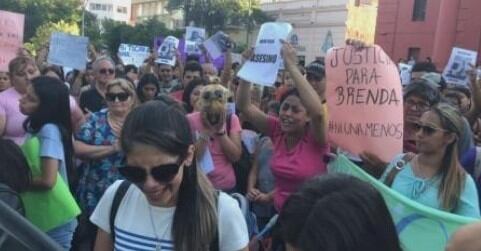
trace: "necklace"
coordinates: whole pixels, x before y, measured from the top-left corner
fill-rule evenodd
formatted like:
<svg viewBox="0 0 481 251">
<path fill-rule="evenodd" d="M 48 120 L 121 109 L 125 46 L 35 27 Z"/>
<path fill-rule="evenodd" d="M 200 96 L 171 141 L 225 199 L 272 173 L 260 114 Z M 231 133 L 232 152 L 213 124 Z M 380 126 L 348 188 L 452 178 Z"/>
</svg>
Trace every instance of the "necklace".
<svg viewBox="0 0 481 251">
<path fill-rule="evenodd" d="M 159 237 L 157 234 L 157 230 L 155 225 L 154 222 L 152 214 L 152 207 L 149 203 L 148 208 L 149 206 L 149 212 L 150 220 L 152 228 L 153 231 L 155 236 L 156 240 L 158 243 L 155 244 L 155 250 L 158 251 L 162 251 L 161 240 L 161 238 L 165 237 L 165 236 L 167 232 L 170 228 L 170 226 L 167 226 L 163 234 Z"/>
</svg>

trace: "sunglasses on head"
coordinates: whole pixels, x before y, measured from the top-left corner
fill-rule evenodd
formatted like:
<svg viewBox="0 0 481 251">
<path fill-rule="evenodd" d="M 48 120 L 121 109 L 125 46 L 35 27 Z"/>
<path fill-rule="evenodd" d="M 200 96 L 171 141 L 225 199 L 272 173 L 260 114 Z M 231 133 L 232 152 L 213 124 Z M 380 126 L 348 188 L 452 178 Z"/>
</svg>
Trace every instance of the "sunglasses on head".
<svg viewBox="0 0 481 251">
<path fill-rule="evenodd" d="M 180 165 L 176 163 L 169 164 L 165 164 L 154 167 L 150 170 L 150 174 L 157 182 L 162 183 L 167 183 L 171 182 L 178 173 L 179 169 L 180 169 Z M 134 183 L 140 184 L 144 183 L 148 175 L 147 171 L 143 168 L 131 166 L 125 166 L 118 169 L 121 175 L 125 177 L 128 180 Z"/>
<path fill-rule="evenodd" d="M 131 95 L 125 92 L 120 92 L 122 93 L 106 93 L 105 95 L 105 99 L 108 101 L 113 102 L 117 100 L 121 102 L 126 101 L 130 96 Z"/>
<path fill-rule="evenodd" d="M 111 75 L 115 73 L 115 70 L 113 69 L 107 69 L 103 68 L 105 69 L 101 69 L 100 68 L 99 73 L 103 74 L 107 74 L 107 72 L 110 76 Z"/>
<path fill-rule="evenodd" d="M 422 134 L 423 133 L 428 136 L 429 136 L 433 134 L 437 131 L 442 131 L 446 132 L 447 131 L 441 128 L 433 127 L 434 126 L 423 125 L 419 123 L 414 123 L 414 127 L 417 132 L 418 130 L 418 132 L 422 130 Z"/>
<path fill-rule="evenodd" d="M 222 99 L 224 95 L 223 91 L 219 90 L 214 90 L 216 91 L 208 91 L 204 92 L 204 93 L 202 97 L 206 100 L 217 99 Z"/>
</svg>

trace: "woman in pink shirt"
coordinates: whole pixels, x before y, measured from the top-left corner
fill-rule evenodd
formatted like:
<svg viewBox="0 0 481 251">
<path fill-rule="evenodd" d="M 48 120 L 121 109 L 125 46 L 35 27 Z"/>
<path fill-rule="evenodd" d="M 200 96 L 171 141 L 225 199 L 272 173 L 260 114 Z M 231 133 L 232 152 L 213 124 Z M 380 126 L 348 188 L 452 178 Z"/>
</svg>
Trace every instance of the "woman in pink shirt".
<svg viewBox="0 0 481 251">
<path fill-rule="evenodd" d="M 234 192 L 236 185 L 236 179 L 234 169 L 232 163 L 238 161 L 242 154 L 241 141 L 241 126 L 238 118 L 235 114 L 229 115 L 226 107 L 228 90 L 220 84 L 211 84 L 203 87 L 200 96 L 200 112 L 195 112 L 187 115 L 193 134 L 196 135 L 196 154 L 198 163 L 215 188 L 227 192 Z"/>
<path fill-rule="evenodd" d="M 315 91 L 298 69 L 296 52 L 290 44 L 284 42 L 282 53 L 286 69 L 295 83 L 295 89 L 289 90 L 282 96 L 280 110 L 278 119 L 267 115 L 250 103 L 250 84 L 241 81 L 237 95 L 237 107 L 249 122 L 263 133 L 271 137 L 274 146 L 274 150 L 271 160 L 271 167 L 275 180 L 275 190 L 263 198 L 266 203 L 273 202 L 276 209 L 280 211 L 285 201 L 302 183 L 311 178 L 326 172 L 326 165 L 322 159 L 329 149 L 327 142 L 325 120 L 321 100 Z"/>
<path fill-rule="evenodd" d="M 21 113 L 19 107 L 19 101 L 22 95 L 26 93 L 27 88 L 30 82 L 30 80 L 40 75 L 40 73 L 33 59 L 27 57 L 19 56 L 10 61 L 9 66 L 9 74 L 12 87 L 11 87 L 0 93 L 0 137 L 13 140 L 18 145 L 23 144 L 26 133 L 22 126 L 26 116 Z"/>
</svg>

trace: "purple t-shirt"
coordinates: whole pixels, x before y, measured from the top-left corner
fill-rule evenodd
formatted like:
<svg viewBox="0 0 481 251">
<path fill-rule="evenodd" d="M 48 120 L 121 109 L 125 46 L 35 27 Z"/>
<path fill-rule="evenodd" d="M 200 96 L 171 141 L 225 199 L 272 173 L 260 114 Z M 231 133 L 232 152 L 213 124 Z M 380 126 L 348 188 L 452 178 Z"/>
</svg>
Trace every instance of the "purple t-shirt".
<svg viewBox="0 0 481 251">
<path fill-rule="evenodd" d="M 322 145 L 317 142 L 311 130 L 307 130 L 305 134 L 298 144 L 291 149 L 288 150 L 286 146 L 286 135 L 281 129 L 279 119 L 275 117 L 268 117 L 269 132 L 269 136 L 272 140 L 274 149 L 271 161 L 271 168 L 275 179 L 274 198 L 274 205 L 277 211 L 280 211 L 288 197 L 293 193 L 307 180 L 315 176 L 326 173 L 326 165 L 324 161 L 324 156 L 329 150 L 328 144 Z"/>
<path fill-rule="evenodd" d="M 0 93 L 0 117 L 5 118 L 6 122 L 5 127 L 5 131 L 3 135 L 4 138 L 13 140 L 16 144 L 20 145 L 23 144 L 26 136 L 26 133 L 23 128 L 23 123 L 27 117 L 20 112 L 19 103 L 21 95 L 12 87 Z"/>
</svg>

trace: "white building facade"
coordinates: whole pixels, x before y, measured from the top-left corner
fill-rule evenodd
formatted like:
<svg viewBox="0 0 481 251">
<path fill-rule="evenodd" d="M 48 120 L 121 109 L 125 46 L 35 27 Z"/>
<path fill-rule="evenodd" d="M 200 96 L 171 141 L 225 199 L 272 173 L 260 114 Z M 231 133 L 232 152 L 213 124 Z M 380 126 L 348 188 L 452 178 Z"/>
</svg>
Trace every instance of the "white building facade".
<svg viewBox="0 0 481 251">
<path fill-rule="evenodd" d="M 98 20 L 107 19 L 111 19 L 117 21 L 126 23 L 130 23 L 131 11 L 131 0 L 86 0 L 86 9 L 91 12 L 97 15 Z"/>
<path fill-rule="evenodd" d="M 274 17 L 278 21 L 290 22 L 294 28 L 294 33 L 291 37 L 291 41 L 297 48 L 300 60 L 304 60 L 307 65 L 318 57 L 323 57 L 328 49 L 333 46 L 339 46 L 344 44 L 346 32 L 346 21 L 348 14 L 347 4 L 350 0 L 261 0 L 261 9 L 269 15 Z"/>
<path fill-rule="evenodd" d="M 184 27 L 183 16 L 183 12 L 179 10 L 175 10 L 170 13 L 167 9 L 168 0 L 132 0 L 132 4 L 131 11 L 132 9 L 131 19 L 131 23 L 135 24 L 149 18 L 155 17 L 165 24 L 167 28 L 172 29 L 178 29 Z"/>
</svg>

